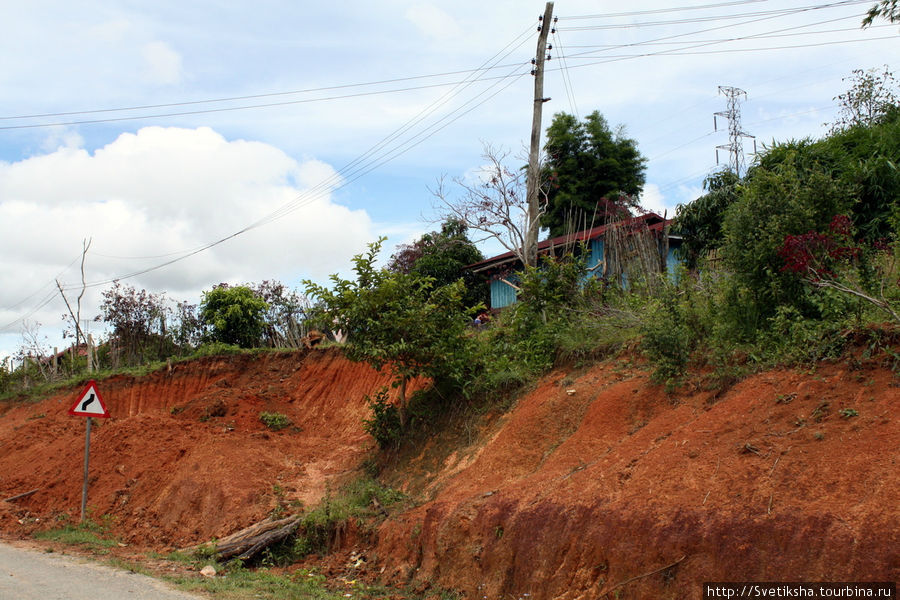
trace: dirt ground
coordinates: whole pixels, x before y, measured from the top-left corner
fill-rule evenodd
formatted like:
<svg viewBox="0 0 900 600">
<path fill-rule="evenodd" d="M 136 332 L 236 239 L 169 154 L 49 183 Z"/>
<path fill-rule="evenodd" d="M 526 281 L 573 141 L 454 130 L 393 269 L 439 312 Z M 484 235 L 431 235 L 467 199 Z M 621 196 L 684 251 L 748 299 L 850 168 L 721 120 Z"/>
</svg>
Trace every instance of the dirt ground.
<svg viewBox="0 0 900 600">
<path fill-rule="evenodd" d="M 553 372 L 506 413 L 483 416 L 466 424 L 466 436 L 434 436 L 413 453 L 393 462 L 384 475 L 388 482 L 409 492 L 419 505 L 386 520 L 373 536 L 346 536 L 343 546 L 323 563 L 331 572 L 425 589 L 457 589 L 467 598 L 700 598 L 703 581 L 897 581 L 900 577 L 900 505 L 897 501 L 900 449 L 900 385 L 890 353 L 856 357 L 805 371 L 783 370 L 754 374 L 719 395 L 699 378 L 671 395 L 650 382 L 645 371 L 625 358 L 573 372 Z M 389 382 L 387 376 L 347 361 L 334 348 L 303 353 L 207 358 L 140 378 L 114 377 L 98 384 L 113 417 L 93 430 L 89 506 L 129 547 L 162 551 L 226 535 L 264 518 L 276 506 L 294 501 L 310 506 L 345 479 L 354 476 L 374 446 L 360 423 L 369 414 L 363 398 Z M 79 390 L 73 389 L 31 404 L 0 409 L 0 499 L 38 488 L 35 494 L 0 505 L 0 529 L 6 537 L 22 537 L 79 513 L 85 420 L 65 414 Z M 295 427 L 272 433 L 258 420 L 261 411 L 286 413 Z"/>
</svg>

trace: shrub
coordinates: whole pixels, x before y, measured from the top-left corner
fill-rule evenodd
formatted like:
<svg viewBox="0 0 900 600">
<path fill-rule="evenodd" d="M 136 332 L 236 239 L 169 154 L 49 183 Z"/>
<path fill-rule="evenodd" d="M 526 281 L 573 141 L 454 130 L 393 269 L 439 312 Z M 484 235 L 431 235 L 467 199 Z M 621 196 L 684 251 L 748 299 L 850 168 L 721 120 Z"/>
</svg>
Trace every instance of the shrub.
<svg viewBox="0 0 900 600">
<path fill-rule="evenodd" d="M 231 287 L 221 284 L 203 293 L 203 299 L 200 306 L 200 318 L 211 329 L 210 340 L 239 346 L 243 348 L 250 348 L 260 345 L 264 329 L 264 316 L 269 305 L 247 286 Z"/>
<path fill-rule="evenodd" d="M 374 398 L 365 395 L 366 402 L 372 411 L 372 418 L 364 420 L 364 430 L 374 437 L 380 448 L 385 449 L 396 449 L 400 444 L 402 437 L 402 430 L 399 412 L 396 406 L 389 401 L 387 388 L 383 387 L 376 393 Z"/>
<path fill-rule="evenodd" d="M 270 430 L 277 431 L 284 429 L 292 425 L 292 421 L 284 414 L 271 412 L 261 412 L 258 419 Z"/>
<path fill-rule="evenodd" d="M 715 316 L 715 287 L 707 281 L 697 280 L 682 271 L 675 284 L 668 280 L 662 285 L 659 296 L 649 302 L 646 308 L 647 313 L 641 331 L 643 336 L 641 345 L 645 353 L 654 365 L 653 380 L 671 387 L 676 384 L 685 372 L 692 354 L 702 341 L 710 338 L 714 328 Z"/>
<path fill-rule="evenodd" d="M 360 519 L 384 516 L 386 508 L 402 500 L 404 496 L 401 492 L 387 487 L 372 478 L 360 478 L 343 487 L 337 497 L 327 493 L 320 505 L 306 514 L 301 522 L 300 529 L 294 543 L 294 555 L 298 558 L 314 553 L 321 554 L 328 552 L 341 524 L 352 518 Z M 375 500 L 380 508 L 375 510 Z"/>
</svg>

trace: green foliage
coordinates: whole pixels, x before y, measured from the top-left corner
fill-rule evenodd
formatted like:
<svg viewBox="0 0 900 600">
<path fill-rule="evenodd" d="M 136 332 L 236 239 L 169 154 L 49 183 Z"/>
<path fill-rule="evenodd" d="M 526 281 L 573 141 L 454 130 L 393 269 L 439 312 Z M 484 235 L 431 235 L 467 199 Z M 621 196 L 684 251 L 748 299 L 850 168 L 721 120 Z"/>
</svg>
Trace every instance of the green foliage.
<svg viewBox="0 0 900 600">
<path fill-rule="evenodd" d="M 557 335 L 564 330 L 574 315 L 574 310 L 583 306 L 585 295 L 584 280 L 586 273 L 584 247 L 579 249 L 560 258 L 551 255 L 542 257 L 539 267 L 527 267 L 520 275 L 520 286 L 519 301 L 508 309 L 510 316 L 506 322 L 510 339 L 506 340 L 507 358 L 520 363 L 528 373 L 538 374 L 550 368 L 556 359 Z"/>
<path fill-rule="evenodd" d="M 854 202 L 849 213 L 858 231 L 858 238 L 871 241 L 894 236 L 892 214 L 896 207 L 900 191 L 900 109 L 894 107 L 889 109 L 875 123 L 868 125 L 856 125 L 845 129 L 814 145 L 810 150 L 817 161 L 831 169 L 835 177 L 854 189 L 855 195 Z"/>
<path fill-rule="evenodd" d="M 656 298 L 650 300 L 646 308 L 644 323 L 641 328 L 642 338 L 641 346 L 654 368 L 652 379 L 669 387 L 676 385 L 685 373 L 692 355 L 704 341 L 708 342 L 713 330 L 716 311 L 713 296 L 703 281 L 696 280 L 683 271 L 675 283 L 667 280 Z"/>
<path fill-rule="evenodd" d="M 401 492 L 387 487 L 372 478 L 364 477 L 353 481 L 341 489 L 338 495 L 334 496 L 327 494 L 319 506 L 304 515 L 294 545 L 293 554 L 298 558 L 311 554 L 324 554 L 329 551 L 337 530 L 343 523 L 351 519 L 363 520 L 384 517 L 387 509 L 406 498 Z"/>
<path fill-rule="evenodd" d="M 641 155 L 634 140 L 626 137 L 621 126 L 613 132 L 605 119 L 597 110 L 580 122 L 572 115 L 557 112 L 547 132 L 547 141 L 544 148 L 547 156 L 542 178 L 549 183 L 549 206 L 541 224 L 550 229 L 551 236 L 562 235 L 575 224 L 576 230 L 595 220 L 602 223 L 604 215 L 597 215 L 598 202 L 603 198 L 623 194 L 636 198 L 640 193 L 645 182 L 646 158 Z"/>
<path fill-rule="evenodd" d="M 403 422 L 406 402 L 405 387 L 408 380 L 417 376 L 427 376 L 439 382 L 464 382 L 470 367 L 466 362 L 466 347 L 470 340 L 464 335 L 471 313 L 463 304 L 464 284 L 462 280 L 436 288 L 433 278 L 375 268 L 375 261 L 384 237 L 369 246 L 369 252 L 353 257 L 356 281 L 345 280 L 336 275 L 332 275 L 333 290 L 308 281 L 304 282 L 308 295 L 319 300 L 313 312 L 314 318 L 325 328 L 343 331 L 349 338 L 344 350 L 351 360 L 366 362 L 377 369 L 388 368 L 394 378 L 394 385 L 400 388 L 400 415 Z"/>
<path fill-rule="evenodd" d="M 328 589 L 325 577 L 303 569 L 290 573 L 279 573 L 265 569 L 252 570 L 243 568 L 239 565 L 233 565 L 224 570 L 222 566 L 215 567 L 221 575 L 211 578 L 199 577 L 195 575 L 168 577 L 169 580 L 183 590 L 204 592 L 213 597 L 228 600 L 242 600 L 246 598 L 255 598 L 269 600 L 294 600 L 300 598 L 307 600 L 343 600 L 344 596 L 342 591 L 333 591 Z"/>
<path fill-rule="evenodd" d="M 689 269 L 695 269 L 703 257 L 710 251 L 720 246 L 723 240 L 722 223 L 726 209 L 740 196 L 740 180 L 732 171 L 721 171 L 705 179 L 703 185 L 707 193 L 686 205 L 678 204 L 672 230 L 684 237 L 679 251 L 679 257 Z"/>
<path fill-rule="evenodd" d="M 462 277 L 465 283 L 464 304 L 469 307 L 484 303 L 488 296 L 488 287 L 485 277 L 465 270 L 466 266 L 483 260 L 483 255 L 467 237 L 467 226 L 461 220 L 449 218 L 441 225 L 441 231 L 427 233 L 414 243 L 399 245 L 388 266 L 390 270 L 433 279 L 433 286 L 438 287 L 453 283 Z"/>
<path fill-rule="evenodd" d="M 258 419 L 268 428 L 273 431 L 278 431 L 289 427 L 293 424 L 289 417 L 281 413 L 265 412 L 261 412 Z"/>
<path fill-rule="evenodd" d="M 364 430 L 373 436 L 381 449 L 396 449 L 400 444 L 402 437 L 402 430 L 399 412 L 396 406 L 390 402 L 387 388 L 381 388 L 372 399 L 366 394 L 365 399 L 372 412 L 372 418 L 364 420 Z"/>
<path fill-rule="evenodd" d="M 63 527 L 59 528 L 36 532 L 33 536 L 37 539 L 55 541 L 63 544 L 84 546 L 92 550 L 102 550 L 116 545 L 117 541 L 113 538 L 108 537 L 108 528 L 106 524 L 99 524 L 89 518 L 77 524 L 68 524 Z"/>
<path fill-rule="evenodd" d="M 869 10 L 862 23 L 863 28 L 870 26 L 876 18 L 883 18 L 892 23 L 900 21 L 900 6 L 898 6 L 898 0 L 881 0 L 873 5 Z"/>
<path fill-rule="evenodd" d="M 797 308 L 789 306 L 779 306 L 767 332 L 756 340 L 760 362 L 769 363 L 792 363 L 813 364 L 824 358 L 833 358 L 840 355 L 846 343 L 846 332 L 851 325 L 847 316 L 852 314 L 849 301 L 838 294 L 833 292 L 819 298 L 824 316 L 810 317 L 803 315 Z M 836 308 L 842 304 L 845 309 Z"/>
<path fill-rule="evenodd" d="M 200 318 L 211 330 L 208 338 L 214 341 L 237 345 L 243 348 L 251 348 L 260 344 L 264 329 L 264 315 L 268 307 L 267 303 L 253 292 L 249 287 L 241 286 L 230 287 L 223 284 L 203 293 L 203 297 L 200 307 Z"/>
<path fill-rule="evenodd" d="M 886 64 L 881 74 L 875 69 L 866 70 L 855 69 L 849 79 L 853 82 L 849 90 L 833 99 L 840 101 L 841 109 L 839 115 L 830 132 L 835 133 L 848 128 L 860 125 L 866 126 L 876 124 L 886 117 L 900 102 L 900 98 L 896 92 L 897 82 Z"/>
<path fill-rule="evenodd" d="M 726 211 L 723 227 L 724 236 L 723 253 L 732 274 L 725 313 L 733 334 L 748 342 L 761 332 L 768 330 L 780 307 L 787 307 L 801 320 L 832 319 L 853 310 L 840 295 L 809 288 L 797 274 L 786 272 L 785 260 L 779 253 L 787 237 L 826 232 L 836 214 L 849 214 L 856 227 L 856 238 L 864 248 L 894 237 L 894 217 L 896 198 L 900 196 L 900 171 L 896 168 L 900 153 L 900 113 L 893 109 L 875 124 L 850 126 L 816 143 L 808 140 L 775 145 L 760 155 L 758 165 L 751 169 L 741 186 L 739 196 Z M 864 290 L 872 285 L 874 253 L 865 250 L 856 256 L 852 276 Z"/>
<path fill-rule="evenodd" d="M 237 345 L 216 341 L 201 344 L 190 356 L 193 358 L 208 356 L 214 356 L 240 354 L 244 353 L 246 351 Z"/>
<path fill-rule="evenodd" d="M 622 297 L 611 292 L 601 293 L 601 282 L 594 279 L 585 280 L 586 273 L 584 248 L 576 248 L 573 252 L 562 257 L 546 256 L 539 268 L 527 268 L 519 277 L 521 289 L 518 302 L 501 313 L 488 326 L 477 333 L 470 363 L 478 366 L 477 375 L 469 384 L 470 396 L 491 397 L 499 392 L 510 394 L 545 372 L 560 360 L 580 360 L 621 346 L 630 335 L 636 335 L 637 318 L 627 311 L 605 305 L 604 298 L 619 301 Z"/>
<path fill-rule="evenodd" d="M 10 362 L 7 357 L 0 362 L 0 397 L 9 392 L 13 385 L 15 378 L 10 366 Z"/>
<path fill-rule="evenodd" d="M 725 236 L 723 251 L 728 266 L 733 273 L 733 298 L 742 300 L 743 317 L 736 331 L 743 339 L 751 339 L 774 314 L 778 306 L 793 306 L 806 315 L 815 314 L 805 289 L 795 277 L 782 271 L 784 264 L 778 253 L 786 236 L 827 228 L 833 216 L 848 209 L 853 203 L 852 186 L 834 178 L 814 161 L 809 161 L 805 143 L 776 147 L 763 158 L 759 167 L 751 170 L 739 199 L 727 211 L 723 228 Z"/>
</svg>

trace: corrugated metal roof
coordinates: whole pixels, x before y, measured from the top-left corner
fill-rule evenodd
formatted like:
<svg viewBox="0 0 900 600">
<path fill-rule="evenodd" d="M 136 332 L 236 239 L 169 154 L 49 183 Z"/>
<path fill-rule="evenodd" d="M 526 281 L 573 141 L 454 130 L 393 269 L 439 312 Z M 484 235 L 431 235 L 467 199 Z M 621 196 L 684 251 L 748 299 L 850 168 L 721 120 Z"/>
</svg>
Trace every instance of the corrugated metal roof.
<svg viewBox="0 0 900 600">
<path fill-rule="evenodd" d="M 554 237 L 538 243 L 538 253 L 554 247 L 564 246 L 579 242 L 587 242 L 603 235 L 612 226 L 617 226 L 649 221 L 654 221 L 646 226 L 651 231 L 662 231 L 664 227 L 670 224 L 673 220 L 667 220 L 655 213 L 649 212 L 644 214 L 570 234 Z M 467 266 L 466 268 L 476 272 L 518 260 L 514 253 L 510 251 Z"/>
</svg>

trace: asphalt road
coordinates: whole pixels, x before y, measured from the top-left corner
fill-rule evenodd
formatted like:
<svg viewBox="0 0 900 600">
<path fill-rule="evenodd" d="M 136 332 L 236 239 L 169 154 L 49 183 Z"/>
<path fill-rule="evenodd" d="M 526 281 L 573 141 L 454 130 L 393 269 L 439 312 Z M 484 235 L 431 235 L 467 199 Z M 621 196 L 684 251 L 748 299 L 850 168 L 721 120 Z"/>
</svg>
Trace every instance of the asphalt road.
<svg viewBox="0 0 900 600">
<path fill-rule="evenodd" d="M 161 581 L 146 576 L 95 564 L 78 558 L 17 548 L 0 543 L 0 600 L 200 600 L 201 597 L 174 590 Z"/>
</svg>

